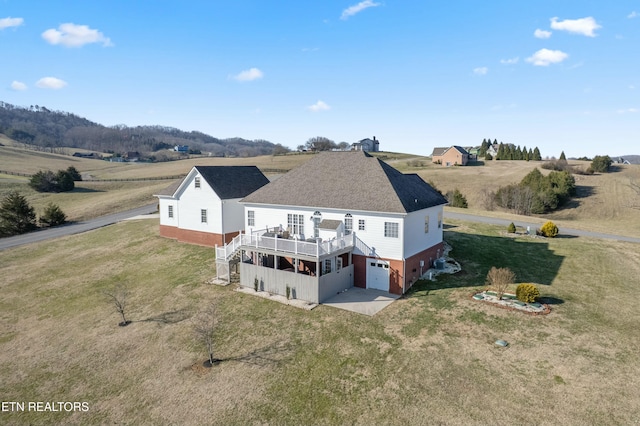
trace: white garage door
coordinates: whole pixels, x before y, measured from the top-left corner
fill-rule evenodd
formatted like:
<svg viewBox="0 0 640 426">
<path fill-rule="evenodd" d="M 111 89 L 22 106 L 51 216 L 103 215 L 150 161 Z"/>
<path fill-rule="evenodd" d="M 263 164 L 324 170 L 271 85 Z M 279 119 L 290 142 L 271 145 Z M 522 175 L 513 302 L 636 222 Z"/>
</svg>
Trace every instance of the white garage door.
<svg viewBox="0 0 640 426">
<path fill-rule="evenodd" d="M 376 259 L 370 258 L 367 261 L 367 269 L 366 273 L 367 289 L 377 289 L 389 292 L 389 265 L 387 262 Z"/>
</svg>

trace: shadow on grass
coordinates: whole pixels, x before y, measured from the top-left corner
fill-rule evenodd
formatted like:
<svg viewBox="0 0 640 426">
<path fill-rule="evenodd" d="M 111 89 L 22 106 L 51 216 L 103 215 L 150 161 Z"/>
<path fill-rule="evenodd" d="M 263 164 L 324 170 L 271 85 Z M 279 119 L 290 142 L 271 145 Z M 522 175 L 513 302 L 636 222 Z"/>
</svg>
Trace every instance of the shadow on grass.
<svg viewBox="0 0 640 426">
<path fill-rule="evenodd" d="M 83 187 L 77 187 L 77 186 L 70 192 L 77 193 L 89 193 L 106 192 L 103 190 L 101 190 Z"/>
<path fill-rule="evenodd" d="M 451 288 L 470 288 L 483 287 L 489 270 L 494 266 L 498 268 L 508 268 L 516 274 L 516 283 L 532 283 L 549 286 L 557 275 L 564 258 L 549 249 L 549 242 L 541 239 L 513 238 L 485 235 L 470 234 L 447 229 L 444 233 L 444 239 L 453 248 L 448 255 L 460 263 L 462 270 L 455 274 L 439 274 L 434 281 L 426 280 L 418 280 L 407 294 L 407 297 L 424 297 L 432 290 Z"/>
<path fill-rule="evenodd" d="M 537 300 L 539 303 L 551 305 L 559 305 L 564 303 L 564 300 L 556 297 L 548 296 L 542 296 L 544 297 L 539 297 Z"/>
<path fill-rule="evenodd" d="M 280 365 L 285 360 L 290 353 L 290 351 L 282 347 L 276 346 L 264 346 L 264 347 L 253 350 L 244 355 L 237 356 L 219 359 L 216 361 L 223 362 L 234 361 L 260 366 Z"/>
<path fill-rule="evenodd" d="M 561 206 L 556 210 L 558 211 L 574 209 L 580 206 L 582 203 L 581 199 L 586 198 L 592 196 L 595 192 L 593 186 L 576 185 L 576 194 L 572 198 L 568 200 Z"/>
<path fill-rule="evenodd" d="M 191 312 L 186 309 L 180 309 L 178 310 L 170 311 L 162 313 L 161 314 L 144 319 L 135 321 L 136 322 L 155 322 L 163 324 L 175 324 L 183 321 L 191 317 Z"/>
</svg>

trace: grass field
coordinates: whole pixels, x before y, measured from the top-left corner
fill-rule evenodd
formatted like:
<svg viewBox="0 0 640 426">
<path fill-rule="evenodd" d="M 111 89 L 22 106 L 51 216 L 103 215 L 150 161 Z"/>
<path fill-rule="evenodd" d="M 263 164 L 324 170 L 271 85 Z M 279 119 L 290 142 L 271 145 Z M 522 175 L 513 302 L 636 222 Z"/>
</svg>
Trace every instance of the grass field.
<svg viewBox="0 0 640 426">
<path fill-rule="evenodd" d="M 502 237 L 502 228 L 449 221 L 444 233 L 464 271 L 415 286 L 413 291 L 372 318 L 323 306 L 309 312 L 204 283 L 214 275 L 212 250 L 158 237 L 157 220 L 129 221 L 82 234 L 0 252 L 1 277 L 0 286 L 0 392 L 4 401 L 88 401 L 88 413 L 0 413 L 1 424 L 399 424 L 634 424 L 640 422 L 639 372 L 640 358 L 640 332 L 637 326 L 636 285 L 640 270 L 640 251 L 635 244 L 579 238 L 537 239 Z M 492 265 L 512 267 L 520 281 L 534 281 L 553 303 L 550 315 L 534 317 L 485 305 L 470 298 Z M 217 305 L 220 325 L 215 344 L 221 363 L 209 370 L 201 366 L 207 355 L 197 344 L 193 332 L 193 315 L 213 301 Z M 129 327 L 117 327 L 119 317 L 100 292 L 116 283 L 126 283 L 132 291 Z M 493 342 L 500 337 L 511 345 L 500 349 Z"/>
<path fill-rule="evenodd" d="M 484 192 L 497 190 L 499 186 L 518 182 L 535 167 L 540 167 L 540 162 L 508 161 L 490 161 L 476 166 L 444 168 L 430 163 L 430 158 L 406 154 L 382 152 L 375 155 L 405 173 L 416 173 L 445 193 L 457 188 L 465 195 L 469 203 L 467 212 L 515 220 L 544 222 L 549 219 L 564 227 L 640 237 L 640 165 L 617 166 L 614 173 L 588 176 L 575 175 L 579 195 L 564 208 L 547 216 L 523 217 L 497 210 L 486 211 L 483 204 Z M 255 165 L 272 177 L 284 170 L 289 170 L 309 160 L 313 154 L 295 154 L 283 156 L 266 156 L 246 158 L 213 158 L 205 157 L 161 163 L 114 163 L 32 151 L 10 146 L 0 146 L 0 170 L 31 174 L 44 169 L 65 169 L 72 165 L 82 173 L 94 179 L 134 179 L 184 175 L 195 165 Z M 27 178 L 0 174 L 0 197 L 12 189 L 18 189 L 40 213 L 49 202 L 57 203 L 72 220 L 83 220 L 156 202 L 153 195 L 170 184 L 166 179 L 138 182 L 78 182 L 75 192 L 64 194 L 39 194 L 29 188 Z M 571 161 L 575 165 L 588 166 L 585 162 Z"/>
</svg>

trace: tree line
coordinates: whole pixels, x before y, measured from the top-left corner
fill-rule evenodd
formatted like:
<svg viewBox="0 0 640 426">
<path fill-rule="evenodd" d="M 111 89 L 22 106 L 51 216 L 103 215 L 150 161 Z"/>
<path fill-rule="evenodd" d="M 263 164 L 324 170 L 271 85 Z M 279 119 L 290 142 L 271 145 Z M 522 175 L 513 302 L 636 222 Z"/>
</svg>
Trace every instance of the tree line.
<svg viewBox="0 0 640 426">
<path fill-rule="evenodd" d="M 140 126 L 130 127 L 123 125 L 107 127 L 71 113 L 51 110 L 43 106 L 20 107 L 0 101 L 0 132 L 17 142 L 53 150 L 60 147 L 70 147 L 108 153 L 123 153 L 135 151 L 147 154 L 155 153 L 162 150 L 172 149 L 175 145 L 187 145 L 194 151 L 210 152 L 215 156 L 239 156 L 243 157 L 274 154 L 274 150 L 281 152 L 287 148 L 262 139 L 248 140 L 239 137 L 220 139 L 198 131 L 189 132 L 166 126 Z"/>
<path fill-rule="evenodd" d="M 542 157 L 538 146 L 532 149 L 525 146 L 521 148 L 519 144 L 517 147 L 513 144 L 498 143 L 496 138 L 492 144 L 491 139 L 483 139 L 478 155 L 479 157 L 483 157 L 487 160 L 508 160 L 541 161 Z M 490 147 L 497 147 L 497 151 L 494 157 L 489 151 L 488 153 Z"/>
</svg>

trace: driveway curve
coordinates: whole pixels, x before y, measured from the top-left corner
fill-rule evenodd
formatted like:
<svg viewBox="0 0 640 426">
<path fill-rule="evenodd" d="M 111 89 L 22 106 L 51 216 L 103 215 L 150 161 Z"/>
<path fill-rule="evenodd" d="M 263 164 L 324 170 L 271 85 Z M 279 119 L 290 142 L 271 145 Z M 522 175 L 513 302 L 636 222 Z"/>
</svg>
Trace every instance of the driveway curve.
<svg viewBox="0 0 640 426">
<path fill-rule="evenodd" d="M 6 249 L 60 237 L 84 232 L 116 223 L 136 216 L 154 213 L 157 211 L 157 203 L 126 211 L 100 217 L 86 221 L 67 224 L 59 227 L 44 229 L 29 233 L 0 239 L 0 250 Z"/>
</svg>

